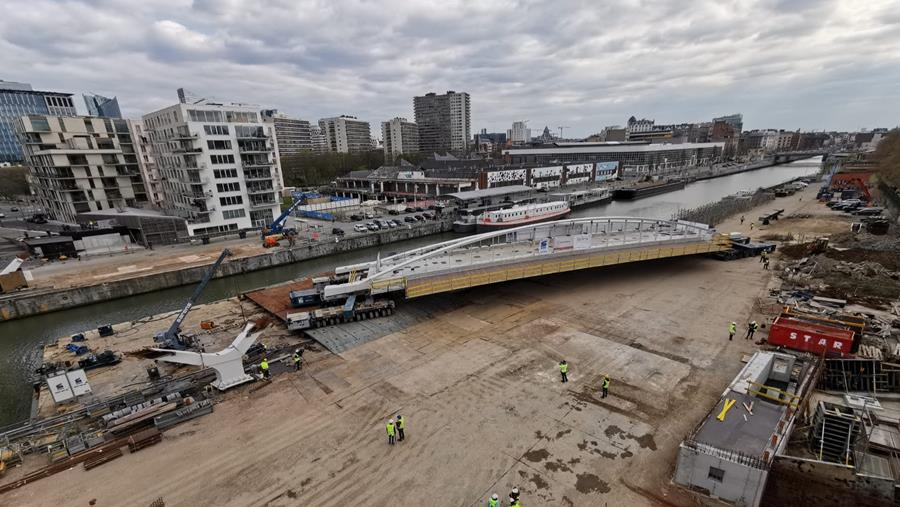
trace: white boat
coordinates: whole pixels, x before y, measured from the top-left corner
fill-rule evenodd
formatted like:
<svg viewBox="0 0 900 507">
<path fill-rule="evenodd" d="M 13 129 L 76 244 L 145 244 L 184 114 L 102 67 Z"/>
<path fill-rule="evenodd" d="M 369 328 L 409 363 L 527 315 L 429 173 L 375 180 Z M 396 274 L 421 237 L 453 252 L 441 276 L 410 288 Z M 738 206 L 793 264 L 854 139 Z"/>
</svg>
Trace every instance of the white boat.
<svg viewBox="0 0 900 507">
<path fill-rule="evenodd" d="M 503 209 L 486 212 L 476 218 L 477 233 L 521 226 L 536 223 L 561 219 L 568 215 L 572 211 L 567 201 L 554 201 L 545 203 L 518 205 Z"/>
</svg>

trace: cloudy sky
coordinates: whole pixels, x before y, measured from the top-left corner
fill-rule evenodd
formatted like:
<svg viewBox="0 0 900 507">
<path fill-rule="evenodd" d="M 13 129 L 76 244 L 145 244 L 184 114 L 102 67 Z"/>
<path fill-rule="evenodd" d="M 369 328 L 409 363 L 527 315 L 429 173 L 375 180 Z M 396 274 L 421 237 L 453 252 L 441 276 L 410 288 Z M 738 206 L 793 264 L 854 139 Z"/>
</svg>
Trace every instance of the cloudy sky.
<svg viewBox="0 0 900 507">
<path fill-rule="evenodd" d="M 513 120 L 528 120 L 532 130 L 567 126 L 566 135 L 589 135 L 606 125 L 621 124 L 632 114 L 665 123 L 706 120 L 716 115 L 743 112 L 746 128 L 854 129 L 900 124 L 900 11 L 895 0 L 816 1 L 812 0 L 615 1 L 521 0 L 460 1 L 448 0 L 311 0 L 97 0 L 93 1 L 3 0 L 0 21 L 0 79 L 31 82 L 34 88 L 118 96 L 124 114 L 133 117 L 176 102 L 175 88 L 183 87 L 201 96 L 273 107 L 305 120 L 348 113 L 376 124 L 397 115 L 412 118 L 412 97 L 430 91 L 468 91 L 472 97 L 472 130 L 505 131 Z"/>
</svg>

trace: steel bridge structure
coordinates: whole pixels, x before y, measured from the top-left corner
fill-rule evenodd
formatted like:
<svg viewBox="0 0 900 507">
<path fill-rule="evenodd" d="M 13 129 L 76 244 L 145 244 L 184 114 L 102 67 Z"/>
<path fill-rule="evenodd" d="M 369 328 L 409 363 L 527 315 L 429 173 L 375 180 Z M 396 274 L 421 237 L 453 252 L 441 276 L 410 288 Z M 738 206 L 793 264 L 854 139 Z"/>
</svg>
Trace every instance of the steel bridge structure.
<svg viewBox="0 0 900 507">
<path fill-rule="evenodd" d="M 334 300 L 356 295 L 375 295 L 402 292 L 407 299 L 484 285 L 563 272 L 664 258 L 710 253 L 726 249 L 731 245 L 726 235 L 720 234 L 706 224 L 634 217 L 589 217 L 534 224 L 469 236 L 434 244 L 360 264 L 338 267 L 335 274 L 349 276 L 349 282 L 326 286 L 323 295 L 326 300 Z"/>
</svg>

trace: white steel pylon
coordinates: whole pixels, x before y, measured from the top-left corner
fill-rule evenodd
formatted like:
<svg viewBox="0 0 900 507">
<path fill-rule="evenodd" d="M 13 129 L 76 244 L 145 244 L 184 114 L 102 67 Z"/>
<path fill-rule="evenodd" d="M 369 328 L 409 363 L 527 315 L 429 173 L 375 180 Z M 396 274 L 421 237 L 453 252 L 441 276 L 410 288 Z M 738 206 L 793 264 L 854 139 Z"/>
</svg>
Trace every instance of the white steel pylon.
<svg viewBox="0 0 900 507">
<path fill-rule="evenodd" d="M 244 372 L 242 357 L 263 331 L 258 332 L 251 335 L 250 331 L 254 328 L 255 324 L 251 322 L 246 325 L 244 329 L 229 346 L 219 352 L 204 353 L 155 348 L 151 350 L 170 354 L 159 358 L 159 360 L 175 363 L 193 365 L 213 368 L 216 372 L 216 380 L 211 384 L 220 390 L 224 390 L 244 383 L 253 380 L 253 377 Z"/>
</svg>

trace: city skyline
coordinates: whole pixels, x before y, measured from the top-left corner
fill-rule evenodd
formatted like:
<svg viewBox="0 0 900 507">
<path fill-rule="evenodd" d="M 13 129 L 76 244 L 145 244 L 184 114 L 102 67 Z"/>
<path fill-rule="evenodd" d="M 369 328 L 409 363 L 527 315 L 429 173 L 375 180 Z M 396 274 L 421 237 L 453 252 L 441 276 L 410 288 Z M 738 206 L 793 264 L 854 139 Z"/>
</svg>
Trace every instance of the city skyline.
<svg viewBox="0 0 900 507">
<path fill-rule="evenodd" d="M 206 98 L 255 104 L 311 121 L 348 113 L 376 125 L 397 116 L 413 118 L 412 98 L 432 91 L 463 90 L 472 96 L 472 131 L 505 132 L 514 120 L 528 119 L 532 129 L 565 125 L 567 135 L 584 138 L 608 125 L 623 124 L 629 116 L 655 118 L 659 124 L 699 121 L 735 112 L 745 113 L 745 129 L 851 130 L 897 126 L 896 111 L 887 106 L 900 100 L 900 16 L 890 10 L 891 2 L 770 1 L 696 4 L 688 11 L 678 6 L 642 6 L 638 1 L 608 7 L 564 2 L 460 5 L 451 10 L 423 2 L 383 5 L 330 3 L 326 6 L 287 3 L 262 5 L 199 0 L 181 9 L 149 2 L 138 8 L 120 1 L 57 4 L 43 0 L 9 7 L 0 23 L 0 79 L 32 83 L 35 88 L 79 94 L 89 92 L 118 97 L 125 117 L 135 118 L 171 103 L 175 89 L 182 86 Z M 51 18 L 34 14 L 50 10 L 59 14 Z"/>
</svg>

